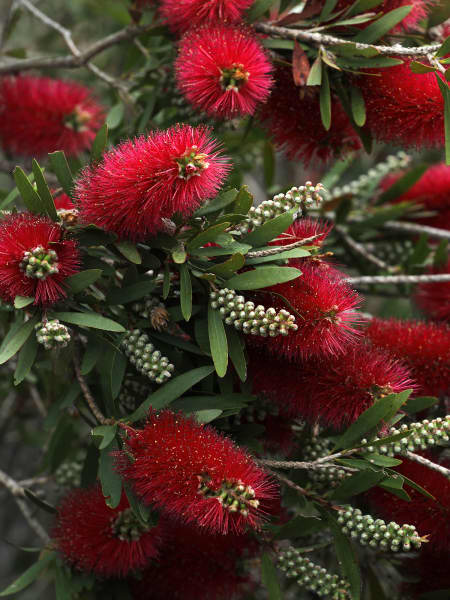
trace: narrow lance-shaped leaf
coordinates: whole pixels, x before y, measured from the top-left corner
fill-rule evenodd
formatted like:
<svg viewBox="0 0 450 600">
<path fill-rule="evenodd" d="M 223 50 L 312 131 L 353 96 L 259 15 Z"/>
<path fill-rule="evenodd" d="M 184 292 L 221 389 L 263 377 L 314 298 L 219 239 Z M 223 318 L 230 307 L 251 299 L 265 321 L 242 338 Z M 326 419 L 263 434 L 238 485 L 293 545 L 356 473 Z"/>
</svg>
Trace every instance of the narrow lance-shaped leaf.
<svg viewBox="0 0 450 600">
<path fill-rule="evenodd" d="M 58 217 L 53 198 L 46 181 L 42 170 L 37 161 L 33 158 L 32 164 L 32 168 L 37 188 L 40 198 L 42 207 L 48 215 L 52 220 L 56 221 Z"/>
<path fill-rule="evenodd" d="M 66 194 L 71 195 L 73 186 L 73 177 L 68 164 L 64 153 L 60 151 L 57 151 L 49 154 L 49 158 L 51 166 L 61 185 L 63 189 Z"/>
<path fill-rule="evenodd" d="M 323 68 L 322 83 L 320 90 L 320 111 L 322 123 L 324 127 L 328 132 L 331 126 L 331 96 L 328 72 L 327 68 Z"/>
<path fill-rule="evenodd" d="M 211 352 L 216 371 L 220 378 L 226 374 L 228 362 L 228 349 L 227 338 L 223 322 L 219 311 L 214 309 L 209 304 L 208 309 L 208 330 Z"/>
</svg>

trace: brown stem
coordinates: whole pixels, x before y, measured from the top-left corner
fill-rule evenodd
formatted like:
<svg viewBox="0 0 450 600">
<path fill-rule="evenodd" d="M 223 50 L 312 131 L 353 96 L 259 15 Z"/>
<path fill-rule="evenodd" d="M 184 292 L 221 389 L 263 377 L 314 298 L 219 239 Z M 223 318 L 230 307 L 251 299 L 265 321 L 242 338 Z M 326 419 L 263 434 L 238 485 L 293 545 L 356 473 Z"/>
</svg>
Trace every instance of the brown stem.
<svg viewBox="0 0 450 600">
<path fill-rule="evenodd" d="M 84 377 L 81 372 L 79 356 L 76 348 L 75 350 L 73 360 L 76 376 L 82 391 L 87 404 L 88 404 L 89 408 L 97 421 L 103 425 L 111 425 L 115 423 L 114 419 L 110 419 L 105 417 L 98 407 Z"/>
</svg>

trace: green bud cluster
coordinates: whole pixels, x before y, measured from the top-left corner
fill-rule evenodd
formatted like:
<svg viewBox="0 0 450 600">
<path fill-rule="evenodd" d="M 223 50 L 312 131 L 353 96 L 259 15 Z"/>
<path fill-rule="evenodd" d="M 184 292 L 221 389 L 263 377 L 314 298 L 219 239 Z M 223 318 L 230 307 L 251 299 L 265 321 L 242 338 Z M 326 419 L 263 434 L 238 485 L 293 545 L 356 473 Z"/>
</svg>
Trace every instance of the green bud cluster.
<svg viewBox="0 0 450 600">
<path fill-rule="evenodd" d="M 350 588 L 349 583 L 335 575 L 328 573 L 326 569 L 314 563 L 301 554 L 299 550 L 292 548 L 278 554 L 278 565 L 288 578 L 293 578 L 297 580 L 298 585 L 316 594 L 321 598 L 332 600 L 350 600 Z"/>
<path fill-rule="evenodd" d="M 136 516 L 131 508 L 127 508 L 119 513 L 119 514 L 111 520 L 111 527 L 113 535 L 123 541 L 131 542 L 139 540 L 143 533 L 148 532 L 149 527 L 140 521 Z"/>
<path fill-rule="evenodd" d="M 286 310 L 282 309 L 277 312 L 275 308 L 266 308 L 261 305 L 255 306 L 254 302 L 246 301 L 244 297 L 239 295 L 233 290 L 226 288 L 211 292 L 210 297 L 211 307 L 218 310 L 225 323 L 246 334 L 275 337 L 279 335 L 287 336 L 290 331 L 295 331 L 299 328 L 295 323 L 295 317 Z"/>
<path fill-rule="evenodd" d="M 35 325 L 36 337 L 39 343 L 44 345 L 45 349 L 50 350 L 57 348 L 63 348 L 67 346 L 71 338 L 68 328 L 57 319 L 53 319 L 45 322 L 40 322 Z"/>
<path fill-rule="evenodd" d="M 424 450 L 431 446 L 438 445 L 444 445 L 448 443 L 450 439 L 449 435 L 450 431 L 450 414 L 443 418 L 438 418 L 431 420 L 425 420 L 408 424 L 404 424 L 397 428 L 394 427 L 390 429 L 388 435 L 391 436 L 403 433 L 405 434 L 412 432 L 410 436 L 379 446 L 370 446 L 366 448 L 369 453 L 376 452 L 390 456 L 406 453 L 408 451 Z M 373 441 L 378 441 L 384 439 L 376 437 Z M 367 440 L 362 440 L 363 443 L 367 443 Z"/>
<path fill-rule="evenodd" d="M 272 200 L 268 200 L 263 202 L 256 207 L 251 207 L 248 214 L 247 220 L 238 227 L 242 234 L 246 234 L 267 221 L 293 209 L 297 210 L 297 217 L 301 215 L 304 208 L 308 208 L 315 204 L 319 207 L 322 202 L 322 197 L 319 192 L 324 189 L 321 183 L 314 186 L 309 181 L 303 186 L 292 188 L 284 194 L 282 193 L 275 195 Z"/>
<path fill-rule="evenodd" d="M 131 412 L 135 410 L 137 404 L 144 400 L 148 396 L 149 390 L 149 386 L 144 384 L 140 381 L 137 380 L 130 375 L 126 375 L 124 379 L 118 399 L 119 403 L 127 412 Z"/>
<path fill-rule="evenodd" d="M 159 384 L 163 383 L 171 378 L 174 367 L 169 361 L 167 357 L 162 356 L 161 352 L 154 347 L 150 342 L 149 336 L 138 329 L 131 330 L 133 331 L 128 331 L 121 343 L 131 363 L 135 366 L 136 370 L 153 381 Z"/>
<path fill-rule="evenodd" d="M 357 179 L 341 187 L 334 187 L 331 193 L 331 199 L 347 195 L 356 195 L 367 187 L 383 178 L 390 173 L 406 167 L 411 162 L 411 157 L 401 150 L 397 154 L 388 156 L 385 161 L 381 162 L 369 169 L 367 173 L 362 175 Z"/>
<path fill-rule="evenodd" d="M 224 480 L 220 488 L 212 490 L 209 486 L 209 478 L 204 476 L 199 476 L 198 493 L 206 498 L 214 498 L 220 503 L 222 507 L 226 509 L 230 512 L 238 512 L 244 516 L 248 516 L 250 508 L 258 508 L 259 502 L 255 497 L 255 492 L 252 487 L 244 485 L 242 481 L 238 480 L 237 482 L 228 480 Z"/>
<path fill-rule="evenodd" d="M 42 246 L 38 246 L 29 251 L 24 252 L 23 257 L 20 263 L 20 269 L 24 272 L 27 277 L 45 280 L 47 276 L 55 274 L 59 272 L 58 265 L 58 254 L 53 250 L 47 250 Z"/>
<path fill-rule="evenodd" d="M 387 523 L 381 519 L 375 519 L 370 515 L 363 515 L 361 510 L 348 506 L 339 515 L 338 522 L 341 526 L 343 532 L 359 542 L 362 545 L 366 545 L 372 548 L 384 551 L 390 551 L 397 552 L 401 550 L 406 551 L 413 549 L 419 549 L 424 539 L 419 536 L 415 526 L 406 524 L 401 526 L 394 522 Z"/>
<path fill-rule="evenodd" d="M 319 469 L 307 469 L 308 478 L 314 483 L 316 488 L 333 487 L 337 487 L 343 480 L 352 474 L 339 467 L 332 464 L 325 464 Z M 311 440 L 302 450 L 302 459 L 306 461 L 314 461 L 330 454 L 332 450 L 333 444 L 329 439 L 317 437 Z"/>
<path fill-rule="evenodd" d="M 71 461 L 65 462 L 60 465 L 55 472 L 54 477 L 55 481 L 59 486 L 64 487 L 80 487 L 81 483 L 81 474 L 83 466 L 83 462 L 81 461 Z"/>
</svg>

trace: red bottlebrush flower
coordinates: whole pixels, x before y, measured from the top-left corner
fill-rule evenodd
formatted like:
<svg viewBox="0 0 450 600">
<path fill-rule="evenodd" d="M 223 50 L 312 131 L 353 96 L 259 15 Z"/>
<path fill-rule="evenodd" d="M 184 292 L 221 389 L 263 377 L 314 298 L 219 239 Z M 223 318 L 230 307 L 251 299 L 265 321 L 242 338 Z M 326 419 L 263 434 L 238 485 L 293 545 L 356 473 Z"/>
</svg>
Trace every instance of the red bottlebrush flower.
<svg viewBox="0 0 450 600">
<path fill-rule="evenodd" d="M 438 213 L 434 216 L 421 217 L 419 218 L 414 217 L 419 223 L 444 229 L 450 229 L 450 166 L 441 163 L 431 166 L 414 185 L 408 190 L 395 199 L 395 203 L 408 201 L 421 206 L 422 210 L 431 211 Z M 391 187 L 402 175 L 402 173 L 388 175 L 381 183 L 381 188 L 383 191 Z"/>
<path fill-rule="evenodd" d="M 69 563 L 82 571 L 91 572 L 103 577 L 124 577 L 134 570 L 141 569 L 157 556 L 161 540 L 161 526 L 146 526 L 135 518 L 124 492 L 118 507 L 111 509 L 106 504 L 99 485 L 87 489 L 75 489 L 65 496 L 58 507 L 57 521 L 53 533 L 58 549 Z"/>
<path fill-rule="evenodd" d="M 247 536 L 208 534 L 189 526 L 168 522 L 164 527 L 165 545 L 158 563 L 146 569 L 140 579 L 132 584 L 133 597 L 137 600 L 198 600 L 204 598 L 211 600 L 229 600 L 247 584 L 247 578 L 240 575 L 238 571 L 238 560 L 245 551 L 254 551 L 257 546 L 256 542 Z"/>
<path fill-rule="evenodd" d="M 375 350 L 363 344 L 359 344 L 342 355 L 320 360 L 314 359 L 294 364 L 278 361 L 261 353 L 251 352 L 250 373 L 254 393 L 260 394 L 277 404 L 281 412 L 285 414 L 304 418 L 313 423 L 318 421 L 338 429 L 346 426 L 353 422 L 382 395 L 399 392 L 414 387 L 408 369 L 398 361 L 393 360 L 380 351 Z"/>
<path fill-rule="evenodd" d="M 301 160 L 307 164 L 316 160 L 325 161 L 335 157 L 361 148 L 361 142 L 339 102 L 334 96 L 332 100 L 332 121 L 330 129 L 326 131 L 322 124 L 320 113 L 319 92 L 312 88 L 299 88 L 294 85 L 291 69 L 283 68 L 278 68 L 275 75 L 275 86 L 266 104 L 261 108 L 259 116 L 262 123 L 273 138 L 275 144 L 283 150 L 290 160 Z"/>
<path fill-rule="evenodd" d="M 249 344 L 263 347 L 272 354 L 286 358 L 292 361 L 317 355 L 334 355 L 343 352 L 346 346 L 353 342 L 358 332 L 354 327 L 359 319 L 355 310 L 360 300 L 358 295 L 343 280 L 339 272 L 325 263 L 310 264 L 302 262 L 301 267 L 302 275 L 293 281 L 269 287 L 255 293 L 255 300 L 266 306 L 272 306 L 278 310 L 283 308 L 296 316 L 297 331 L 291 332 L 286 336 L 262 338 L 256 336 L 249 339 Z"/>
<path fill-rule="evenodd" d="M 230 168 L 229 160 L 221 155 L 219 146 L 211 136 L 208 128 L 201 126 L 196 128 L 186 125 L 177 125 L 165 131 L 158 131 L 147 137 L 143 136 L 124 142 L 104 155 L 102 162 L 97 166 L 85 168 L 76 185 L 76 201 L 79 205 L 81 221 L 92 223 L 123 238 L 135 240 L 143 239 L 164 229 L 164 219 L 169 219 L 177 212 L 185 216 L 192 214 L 201 202 L 217 193 Z"/>
<path fill-rule="evenodd" d="M 60 210 L 69 210 L 74 209 L 76 208 L 72 200 L 67 194 L 63 193 L 54 198 L 55 209 Z"/>
<path fill-rule="evenodd" d="M 232 23 L 239 23 L 242 19 L 244 11 L 248 9 L 252 4 L 254 0 L 161 0 L 160 12 L 172 30 L 177 33 L 183 33 L 193 27 L 205 25 L 221 24 L 225 22 Z"/>
<path fill-rule="evenodd" d="M 193 419 L 168 411 L 164 411 L 158 414 L 150 413 L 148 422 L 143 430 L 128 430 L 127 447 L 122 454 L 119 466 L 125 477 L 131 481 L 137 494 L 146 502 L 151 502 L 164 512 L 188 523 L 194 523 L 212 532 L 223 533 L 233 532 L 242 533 L 247 527 L 258 528 L 264 518 L 264 503 L 274 496 L 276 488 L 261 469 L 257 467 L 247 454 L 213 429 L 196 423 Z"/>
<path fill-rule="evenodd" d="M 420 485 L 436 499 L 434 501 L 409 486 L 407 491 L 411 498 L 410 502 L 398 498 L 378 487 L 373 489 L 368 493 L 371 501 L 383 517 L 401 523 L 408 523 L 415 526 L 422 536 L 429 535 L 429 542 L 422 552 L 437 554 L 441 553 L 445 555 L 448 551 L 448 541 L 450 537 L 450 481 L 443 475 L 425 466 L 401 457 L 403 461 L 395 470 Z"/>
<path fill-rule="evenodd" d="M 383 350 L 393 357 L 400 360 L 408 366 L 417 385 L 417 394 L 436 396 L 450 394 L 450 329 L 444 325 L 412 321 L 400 321 L 393 319 L 380 319 L 376 318 L 371 320 L 365 332 L 366 337 L 374 346 Z"/>
<path fill-rule="evenodd" d="M 193 106 L 204 111 L 209 115 L 220 118 L 229 118 L 253 114 L 258 103 L 264 102 L 268 96 L 272 82 L 271 74 L 272 66 L 263 49 L 254 36 L 247 28 L 218 25 L 190 31 L 184 36 L 180 44 L 179 56 L 176 62 L 176 76 L 179 89 Z"/>
<path fill-rule="evenodd" d="M 377 70 L 373 69 L 370 76 L 361 76 L 354 79 L 360 87 L 366 103 L 367 115 L 366 125 L 372 132 L 377 140 L 409 146 L 432 146 L 444 144 L 444 100 L 434 73 L 418 74 L 411 72 L 409 59 L 401 65 Z M 445 81 L 443 75 L 439 73 L 439 77 Z"/>
<path fill-rule="evenodd" d="M 322 245 L 334 226 L 326 221 L 317 220 L 309 218 L 302 218 L 295 221 L 285 232 L 269 243 L 269 245 L 280 246 L 285 246 L 313 236 L 318 235 L 316 239 L 308 244 L 318 246 Z"/>
<path fill-rule="evenodd" d="M 50 219 L 26 213 L 10 214 L 0 222 L 0 295 L 6 302 L 13 301 L 17 295 L 35 297 L 34 304 L 49 305 L 66 296 L 64 288 L 64 280 L 69 276 L 79 271 L 80 260 L 76 241 L 62 238 L 64 233 L 61 227 L 54 223 Z"/>
<path fill-rule="evenodd" d="M 92 97 L 89 89 L 75 82 L 59 80 L 42 77 L 22 76 L 18 77 L 4 77 L 0 82 L 0 142 L 4 149 L 10 152 L 25 156 L 41 156 L 60 149 L 69 155 L 75 155 L 90 147 L 97 131 L 102 124 L 105 116 L 103 109 Z"/>
<path fill-rule="evenodd" d="M 450 322 L 450 281 L 446 282 L 424 283 L 418 284 L 415 298 L 417 303 L 424 313 L 432 319 L 439 321 L 445 321 Z M 428 269 L 427 274 L 450 274 L 450 258 L 445 265 L 441 267 L 436 267 Z"/>
</svg>

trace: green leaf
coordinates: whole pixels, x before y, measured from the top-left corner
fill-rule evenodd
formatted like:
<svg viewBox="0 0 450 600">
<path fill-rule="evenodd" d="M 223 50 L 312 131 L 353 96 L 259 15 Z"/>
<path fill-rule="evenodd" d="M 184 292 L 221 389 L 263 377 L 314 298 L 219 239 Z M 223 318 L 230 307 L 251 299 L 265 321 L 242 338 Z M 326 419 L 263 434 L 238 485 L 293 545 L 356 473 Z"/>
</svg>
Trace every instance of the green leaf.
<svg viewBox="0 0 450 600">
<path fill-rule="evenodd" d="M 394 467 L 402 464 L 402 460 L 396 459 L 376 453 L 370 453 L 364 455 L 366 460 L 370 463 L 377 466 L 384 467 Z"/>
<path fill-rule="evenodd" d="M 38 343 L 35 335 L 31 335 L 22 347 L 19 353 L 18 360 L 14 375 L 14 385 L 20 384 L 25 378 L 29 372 L 35 360 L 38 348 Z"/>
<path fill-rule="evenodd" d="M 102 316 L 97 313 L 91 312 L 59 312 L 57 313 L 53 313 L 52 317 L 64 322 L 79 326 L 121 333 L 125 332 L 125 328 L 121 325 L 111 319 Z"/>
<path fill-rule="evenodd" d="M 230 226 L 230 222 L 224 222 L 212 226 L 197 235 L 187 244 L 187 248 L 188 252 L 205 245 L 206 243 L 213 242 L 216 240 L 218 236 L 222 233 Z"/>
<path fill-rule="evenodd" d="M 247 377 L 247 366 L 244 349 L 245 345 L 240 334 L 232 327 L 226 327 L 226 331 L 228 346 L 228 353 L 235 369 L 239 377 L 242 382 L 246 381 Z"/>
<path fill-rule="evenodd" d="M 108 447 L 111 443 L 115 437 L 117 432 L 117 425 L 102 425 L 94 428 L 91 433 L 93 437 L 101 437 L 102 440 L 98 448 L 102 450 Z"/>
<path fill-rule="evenodd" d="M 16 296 L 14 300 L 14 306 L 16 309 L 20 309 L 25 307 L 33 303 L 35 299 L 34 297 Z"/>
<path fill-rule="evenodd" d="M 274 218 L 269 220 L 258 227 L 243 239 L 244 243 L 250 244 L 254 247 L 262 246 L 268 242 L 274 240 L 277 236 L 286 231 L 293 222 L 295 213 L 298 212 L 297 209 L 293 209 Z"/>
<path fill-rule="evenodd" d="M 293 280 L 302 274 L 297 268 L 287 267 L 281 267 L 269 266 L 267 267 L 258 267 L 253 270 L 242 273 L 232 277 L 231 279 L 227 280 L 227 287 L 231 289 L 242 290 L 250 290 L 263 288 Z"/>
<path fill-rule="evenodd" d="M 361 493 L 371 488 L 385 478 L 385 474 L 381 471 L 365 470 L 354 474 L 350 477 L 345 479 L 332 493 L 330 496 L 331 499 L 345 499 Z"/>
<path fill-rule="evenodd" d="M 276 569 L 268 553 L 263 553 L 261 560 L 261 572 L 262 582 L 268 592 L 268 596 L 269 600 L 283 600 L 283 594 L 277 576 Z"/>
<path fill-rule="evenodd" d="M 41 559 L 30 567 L 16 580 L 0 593 L 0 596 L 6 596 L 14 594 L 24 589 L 36 580 L 39 576 L 50 564 L 55 558 L 55 553 L 46 553 Z"/>
<path fill-rule="evenodd" d="M 18 188 L 26 207 L 30 212 L 38 214 L 44 214 L 45 210 L 40 197 L 33 187 L 24 171 L 18 166 L 13 171 L 14 178 L 17 188 Z"/>
<path fill-rule="evenodd" d="M 215 367 L 208 365 L 194 369 L 176 377 L 160 387 L 145 400 L 131 415 L 127 416 L 127 420 L 133 422 L 145 418 L 150 407 L 158 410 L 165 407 L 178 398 L 184 393 L 213 372 Z"/>
<path fill-rule="evenodd" d="M 192 413 L 198 422 L 205 424 L 211 422 L 217 418 L 221 415 L 223 411 L 219 409 L 208 409 L 204 410 L 199 410 Z"/>
<path fill-rule="evenodd" d="M 449 86 L 447 82 L 442 81 L 438 74 L 436 74 L 436 78 L 441 92 L 444 99 L 444 121 L 445 143 L 445 150 L 446 164 L 450 166 L 450 90 Z"/>
<path fill-rule="evenodd" d="M 366 119 L 366 110 L 364 98 L 361 91 L 358 87 L 352 86 L 351 89 L 351 105 L 352 113 L 355 123 L 360 127 L 364 126 Z"/>
<path fill-rule="evenodd" d="M 366 68 L 386 68 L 402 64 L 404 62 L 400 59 L 396 59 L 385 56 L 380 56 L 372 58 L 352 57 L 338 57 L 336 61 L 338 65 L 344 68 L 348 68 L 354 70 L 360 70 Z"/>
<path fill-rule="evenodd" d="M 116 129 L 121 123 L 123 119 L 124 113 L 124 106 L 122 102 L 119 102 L 112 107 L 109 111 L 107 115 L 106 122 L 109 130 Z"/>
<path fill-rule="evenodd" d="M 55 174 L 65 193 L 71 196 L 72 192 L 73 184 L 73 177 L 68 164 L 64 153 L 60 151 L 54 152 L 49 154 L 50 164 Z"/>
<path fill-rule="evenodd" d="M 72 600 L 73 597 L 71 587 L 71 579 L 66 572 L 65 568 L 61 565 L 62 566 L 58 566 L 55 572 L 55 594 L 56 600 Z"/>
<path fill-rule="evenodd" d="M 113 440 L 108 447 L 100 451 L 99 470 L 99 476 L 104 497 L 107 505 L 111 508 L 116 508 L 120 502 L 122 491 L 122 480 L 115 468 L 114 457 L 111 451 L 118 451 L 117 441 Z"/>
<path fill-rule="evenodd" d="M 324 68 L 322 75 L 322 84 L 320 88 L 320 111 L 322 123 L 325 130 L 329 130 L 331 126 L 331 97 L 329 80 L 327 68 Z"/>
<path fill-rule="evenodd" d="M 246 215 L 253 204 L 253 196 L 248 190 L 247 186 L 245 185 L 240 189 L 238 194 L 235 199 L 231 209 L 233 213 L 242 214 Z"/>
<path fill-rule="evenodd" d="M 274 145 L 270 141 L 266 140 L 263 151 L 263 168 L 265 184 L 268 189 L 273 185 L 276 163 L 275 158 L 275 154 Z"/>
<path fill-rule="evenodd" d="M 111 305 L 124 304 L 137 301 L 147 296 L 155 289 L 156 285 L 153 280 L 148 279 L 134 283 L 128 286 L 120 288 L 112 288 L 106 298 L 106 302 Z"/>
<path fill-rule="evenodd" d="M 368 26 L 354 37 L 352 41 L 370 44 L 380 39 L 405 18 L 411 11 L 413 7 L 411 6 L 402 6 L 387 13 Z"/>
<path fill-rule="evenodd" d="M 300 515 L 298 515 L 280 527 L 273 538 L 277 540 L 286 539 L 290 539 L 298 537 L 305 536 L 318 532 L 326 527 L 325 521 L 313 516 L 311 517 L 307 517 Z"/>
<path fill-rule="evenodd" d="M 208 268 L 208 272 L 213 273 L 225 279 L 230 278 L 234 273 L 242 268 L 246 262 L 244 257 L 241 253 L 237 253 L 232 255 L 229 259 L 217 265 Z"/>
<path fill-rule="evenodd" d="M 321 22 L 327 19 L 327 17 L 331 15 L 336 5 L 338 0 L 326 0 L 326 1 L 319 16 L 319 22 Z"/>
<path fill-rule="evenodd" d="M 166 263 L 164 266 L 164 274 L 162 294 L 163 300 L 167 299 L 168 295 L 169 295 L 171 284 L 170 275 L 170 271 L 169 267 Z"/>
<path fill-rule="evenodd" d="M 191 413 L 204 410 L 217 409 L 224 411 L 228 411 L 234 409 L 241 409 L 247 407 L 249 403 L 254 401 L 257 397 L 253 396 L 235 393 L 228 394 L 222 394 L 214 396 L 186 396 L 172 402 L 170 407 L 174 410 L 181 410 L 185 413 Z"/>
<path fill-rule="evenodd" d="M 80 292 L 92 284 L 96 281 L 101 277 L 103 271 L 100 269 L 87 269 L 66 278 L 65 282 L 71 292 L 75 294 Z"/>
<path fill-rule="evenodd" d="M 179 265 L 180 275 L 180 299 L 181 309 L 183 316 L 186 321 L 190 321 L 189 320 L 192 314 L 192 287 L 191 276 L 188 268 L 186 264 Z"/>
<path fill-rule="evenodd" d="M 423 410 L 429 408 L 434 405 L 438 402 L 438 398 L 434 397 L 426 396 L 421 397 L 410 398 L 404 406 L 403 410 L 409 414 L 414 414 Z"/>
<path fill-rule="evenodd" d="M 322 61 L 320 55 L 315 59 L 312 65 L 308 76 L 307 83 L 308 86 L 320 86 L 322 82 Z"/>
<path fill-rule="evenodd" d="M 91 150 L 91 162 L 93 163 L 98 162 L 101 158 L 105 149 L 107 143 L 108 137 L 108 126 L 106 121 L 103 126 L 99 129 L 93 142 Z"/>
<path fill-rule="evenodd" d="M 6 344 L 3 344 L 0 352 L 0 365 L 5 363 L 18 352 L 25 343 L 30 335 L 33 331 L 34 327 L 38 320 L 38 316 L 34 316 L 33 318 L 22 324 L 14 334 L 14 335 L 9 338 Z"/>
<path fill-rule="evenodd" d="M 356 0 L 356 2 L 352 5 L 350 9 L 346 14 L 348 16 L 352 16 L 356 14 L 365 12 L 381 4 L 385 0 Z"/>
<path fill-rule="evenodd" d="M 219 311 L 212 308 L 210 304 L 208 306 L 208 330 L 211 352 L 216 371 L 219 377 L 224 377 L 226 373 L 228 364 L 228 347 L 224 324 Z"/>
<path fill-rule="evenodd" d="M 274 0 L 255 0 L 255 1 L 250 8 L 247 13 L 247 19 L 251 22 L 253 22 L 260 18 L 271 6 L 274 2 Z"/>
<path fill-rule="evenodd" d="M 421 164 L 408 171 L 406 174 L 401 177 L 382 194 L 381 195 L 378 202 L 380 204 L 385 204 L 394 200 L 406 192 L 419 180 L 428 168 L 428 164 Z"/>
<path fill-rule="evenodd" d="M 33 158 L 32 164 L 32 168 L 37 188 L 38 193 L 40 197 L 40 202 L 41 206 L 45 212 L 52 220 L 56 221 L 58 217 L 53 198 L 46 181 L 42 170 L 37 161 Z"/>
<path fill-rule="evenodd" d="M 264 263 L 290 259 L 291 258 L 303 258 L 312 254 L 307 250 L 301 247 L 290 250 L 284 251 L 282 246 L 278 249 L 280 250 L 279 254 L 275 254 L 267 256 L 264 256 L 247 259 L 245 261 L 246 265 L 260 264 Z M 275 247 L 271 247 L 271 250 L 277 249 Z"/>
<path fill-rule="evenodd" d="M 142 263 L 142 259 L 139 252 L 134 244 L 128 241 L 121 241 L 114 244 L 118 251 L 128 260 L 132 263 L 138 265 Z"/>
<path fill-rule="evenodd" d="M 436 53 L 435 57 L 442 57 L 450 53 L 450 36 L 444 40 L 444 41 L 441 46 Z"/>
<path fill-rule="evenodd" d="M 410 389 L 397 394 L 391 394 L 376 401 L 374 404 L 361 414 L 359 418 L 340 436 L 336 439 L 336 449 L 341 448 L 351 448 L 368 432 L 374 429 L 383 420 L 388 421 L 393 415 L 397 413 L 399 409 L 406 401 L 411 393 Z"/>
<path fill-rule="evenodd" d="M 234 202 L 236 198 L 238 193 L 237 189 L 234 188 L 221 193 L 215 198 L 195 212 L 194 216 L 204 216 L 218 211 L 224 208 Z"/>
<path fill-rule="evenodd" d="M 420 74 L 428 73 L 432 72 L 436 72 L 436 67 L 435 67 L 415 61 L 410 62 L 410 68 L 413 73 Z"/>
<path fill-rule="evenodd" d="M 333 534 L 335 545 L 336 556 L 340 566 L 343 577 L 349 582 L 351 595 L 352 600 L 360 600 L 361 594 L 361 580 L 360 571 L 355 551 L 350 541 L 342 532 L 338 524 L 332 515 L 321 510 L 319 511 L 325 515 Z"/>
</svg>

